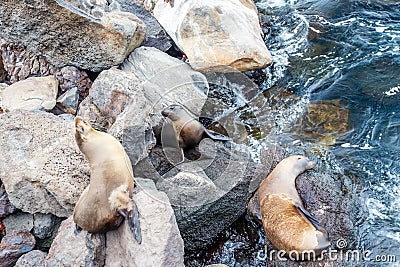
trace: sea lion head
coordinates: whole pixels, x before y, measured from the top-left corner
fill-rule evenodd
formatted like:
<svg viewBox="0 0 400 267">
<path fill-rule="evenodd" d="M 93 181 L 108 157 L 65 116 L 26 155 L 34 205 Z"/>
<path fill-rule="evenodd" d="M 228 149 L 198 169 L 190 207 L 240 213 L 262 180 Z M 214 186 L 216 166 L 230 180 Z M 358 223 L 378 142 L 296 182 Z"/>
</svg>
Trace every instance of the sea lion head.
<svg viewBox="0 0 400 267">
<path fill-rule="evenodd" d="M 75 126 L 75 136 L 76 142 L 80 150 L 89 160 L 89 161 L 94 160 L 99 161 L 106 160 L 111 155 L 125 155 L 123 148 L 118 140 L 111 135 L 107 133 L 95 130 L 88 122 L 84 121 L 82 117 L 77 116 L 74 120 Z"/>
<path fill-rule="evenodd" d="M 294 155 L 284 159 L 285 162 L 290 164 L 299 172 L 297 173 L 302 173 L 307 170 L 309 170 L 315 167 L 317 163 L 311 160 L 307 157 L 299 155 Z"/>
<path fill-rule="evenodd" d="M 188 113 L 182 106 L 174 104 L 169 106 L 163 110 L 162 109 L 161 113 L 164 117 L 168 118 L 173 121 L 177 121 L 180 120 L 185 119 L 189 116 L 190 118 L 190 116 Z"/>
</svg>

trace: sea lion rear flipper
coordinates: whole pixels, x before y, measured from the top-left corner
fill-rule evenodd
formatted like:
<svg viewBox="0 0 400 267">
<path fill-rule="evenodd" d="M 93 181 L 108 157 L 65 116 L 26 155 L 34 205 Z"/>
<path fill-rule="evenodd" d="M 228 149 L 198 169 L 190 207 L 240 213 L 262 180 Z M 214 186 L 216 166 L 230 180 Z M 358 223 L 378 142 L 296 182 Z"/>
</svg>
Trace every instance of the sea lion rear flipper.
<svg viewBox="0 0 400 267">
<path fill-rule="evenodd" d="M 301 215 L 306 219 L 319 231 L 325 231 L 325 230 L 315 218 L 306 210 L 301 206 L 299 205 L 295 205 L 296 208 Z"/>
<path fill-rule="evenodd" d="M 214 140 L 227 141 L 232 141 L 232 139 L 227 136 L 221 134 L 212 130 L 205 129 L 205 134 L 209 136 L 210 138 Z"/>
<path fill-rule="evenodd" d="M 125 219 L 129 226 L 129 227 L 133 234 L 135 239 L 140 245 L 142 241 L 140 223 L 139 219 L 139 215 L 137 207 L 135 203 L 133 203 L 133 209 L 129 211 L 126 209 L 117 210 Z"/>
</svg>

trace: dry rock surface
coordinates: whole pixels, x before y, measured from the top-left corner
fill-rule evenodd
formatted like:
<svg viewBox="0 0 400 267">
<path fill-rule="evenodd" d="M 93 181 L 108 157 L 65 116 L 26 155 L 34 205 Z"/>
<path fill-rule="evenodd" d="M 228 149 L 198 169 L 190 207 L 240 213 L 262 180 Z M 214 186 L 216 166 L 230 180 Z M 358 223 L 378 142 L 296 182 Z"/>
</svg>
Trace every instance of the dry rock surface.
<svg viewBox="0 0 400 267">
<path fill-rule="evenodd" d="M 38 250 L 33 250 L 21 256 L 18 260 L 15 265 L 15 267 L 33 267 L 31 266 L 38 267 L 44 267 L 45 265 L 45 260 L 47 255 L 45 252 Z"/>
<path fill-rule="evenodd" d="M 15 83 L 10 86 L 6 87 L 1 93 L 2 103 L 2 109 L 10 111 L 18 109 L 31 110 L 51 110 L 56 104 L 56 98 L 58 90 L 58 81 L 52 76 L 45 77 L 32 77 L 22 81 Z"/>
<path fill-rule="evenodd" d="M 100 19 L 82 12 L 66 1 L 47 0 L 43 1 L 35 0 L 28 5 L 24 2 L 12 0 L 5 0 L 0 3 L 0 36 L 7 41 L 22 44 L 35 54 L 43 54 L 52 65 L 59 67 L 73 65 L 85 70 L 99 71 L 121 63 L 129 53 L 141 43 L 145 36 L 145 24 L 133 14 L 116 11 L 104 12 Z M 18 13 L 13 12 L 18 9 Z"/>
<path fill-rule="evenodd" d="M 22 255 L 30 251 L 34 248 L 36 242 L 34 236 L 27 231 L 15 231 L 8 234 L 1 240 L 0 247 L 0 266 L 5 267 L 9 267 L 13 266 Z"/>
<path fill-rule="evenodd" d="M 271 56 L 261 36 L 261 30 L 258 17 L 258 12 L 253 2 L 248 0 L 243 1 L 237 0 L 205 0 L 201 1 L 191 0 L 175 0 L 173 6 L 169 3 L 162 1 L 157 1 L 153 11 L 156 18 L 178 46 L 187 56 L 193 68 L 199 70 L 205 70 L 227 66 L 243 71 L 265 67 L 271 64 L 272 60 Z"/>
<path fill-rule="evenodd" d="M 151 180 L 136 178 L 137 191 L 134 195 L 134 199 L 139 211 L 139 218 L 141 227 L 142 243 L 139 245 L 133 237 L 133 235 L 128 226 L 125 222 L 116 230 L 108 232 L 105 234 L 90 234 L 83 230 L 77 230 L 71 216 L 63 222 L 49 252 L 46 262 L 46 266 L 134 266 L 140 267 L 145 266 L 183 266 L 183 259 L 184 251 L 183 242 L 178 229 L 174 213 L 170 205 L 166 194 L 157 190 L 154 184 Z"/>
<path fill-rule="evenodd" d="M 81 193 L 89 182 L 89 169 L 86 160 L 75 144 L 73 133 L 73 124 L 63 120 L 52 114 L 41 112 L 32 112 L 18 110 L 0 114 L 0 147 L 4 148 L 0 156 L 0 178 L 4 185 L 11 203 L 21 211 L 32 213 L 50 213 L 60 217 L 66 217 L 70 215 Z"/>
</svg>

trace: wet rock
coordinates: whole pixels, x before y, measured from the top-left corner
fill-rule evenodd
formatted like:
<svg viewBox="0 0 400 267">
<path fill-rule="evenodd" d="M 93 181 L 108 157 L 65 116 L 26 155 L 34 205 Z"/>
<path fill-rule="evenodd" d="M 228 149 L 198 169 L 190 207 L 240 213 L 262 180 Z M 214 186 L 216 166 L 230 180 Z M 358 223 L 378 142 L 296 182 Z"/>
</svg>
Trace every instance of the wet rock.
<svg viewBox="0 0 400 267">
<path fill-rule="evenodd" d="M 60 217 L 66 217 L 70 215 L 81 193 L 88 184 L 89 180 L 89 167 L 83 155 L 76 146 L 73 133 L 73 123 L 63 120 L 55 115 L 44 112 L 31 112 L 18 110 L 7 113 L 0 114 L 0 147 L 4 148 L 0 156 L 0 177 L 7 191 L 10 202 L 22 211 L 32 213 L 50 213 Z"/>
<path fill-rule="evenodd" d="M 44 239 L 50 237 L 53 233 L 56 222 L 57 221 L 55 216 L 51 214 L 45 214 L 37 213 L 32 216 L 34 216 L 33 231 L 34 236 L 40 239 Z"/>
<path fill-rule="evenodd" d="M 355 191 L 349 182 L 349 177 L 346 176 L 332 164 L 333 160 L 327 151 L 314 148 L 314 152 L 319 152 L 318 159 L 314 156 L 308 153 L 311 158 L 317 162 L 317 166 L 312 170 L 300 175 L 296 180 L 296 188 L 306 208 L 311 214 L 327 231 L 331 241 L 331 245 L 330 249 L 341 251 L 337 247 L 337 240 L 345 240 L 346 244 L 346 249 L 355 249 L 356 244 L 355 227 L 353 223 L 358 220 L 360 213 L 359 209 L 360 205 L 355 195 Z M 293 147 L 289 149 L 278 148 L 276 155 L 271 161 L 270 153 L 263 153 L 261 157 L 262 162 L 274 162 L 270 170 L 271 172 L 277 163 L 287 156 L 297 154 L 306 154 L 303 147 L 295 148 Z M 320 266 L 341 266 L 342 263 L 328 258 L 328 252 L 323 258 L 317 261 Z M 284 266 L 303 266 L 310 267 L 314 266 L 315 262 L 298 262 L 287 260 Z M 266 249 L 270 252 L 276 250 L 266 236 L 265 238 Z M 273 266 L 277 265 L 282 262 L 275 256 L 268 261 Z M 251 216 L 257 216 L 255 213 Z"/>
<path fill-rule="evenodd" d="M 10 214 L 14 213 L 16 210 L 15 206 L 10 203 L 7 193 L 3 184 L 1 184 L 0 187 L 0 218 L 3 218 Z"/>
<path fill-rule="evenodd" d="M 307 140 L 312 141 L 318 140 L 321 144 L 330 145 L 335 144 L 338 138 L 342 137 L 348 130 L 348 118 L 349 110 L 341 106 L 339 100 L 325 100 L 323 101 L 314 101 L 308 105 L 306 114 L 296 123 L 295 130 Z"/>
<path fill-rule="evenodd" d="M 145 23 L 146 27 L 146 36 L 142 44 L 142 46 L 150 47 L 154 47 L 164 52 L 167 52 L 174 45 L 172 40 L 158 22 L 151 14 L 149 11 L 145 10 L 142 6 L 137 3 L 133 1 L 125 0 L 117 0 L 121 5 L 121 11 L 133 13 L 134 14 Z"/>
<path fill-rule="evenodd" d="M 32 77 L 22 81 L 13 84 L 7 87 L 1 92 L 2 104 L 2 108 L 9 111 L 18 109 L 31 110 L 50 110 L 54 107 L 56 103 L 56 99 L 58 88 L 58 83 L 53 76 L 49 76 L 45 77 Z"/>
<path fill-rule="evenodd" d="M 22 255 L 32 250 L 35 245 L 35 241 L 34 236 L 27 231 L 15 231 L 8 234 L 1 240 L 0 247 L 0 266 L 5 267 L 13 266 Z"/>
<path fill-rule="evenodd" d="M 57 235 L 53 242 L 46 259 L 46 266 L 52 267 L 53 266 L 104 266 L 105 258 L 105 238 L 104 234 L 92 234 L 82 230 L 77 230 L 75 225 L 71 216 L 61 224 Z"/>
<path fill-rule="evenodd" d="M 138 206 L 142 238 L 142 243 L 139 245 L 134 239 L 131 231 L 125 222 L 116 230 L 107 233 L 106 260 L 106 266 L 183 266 L 184 257 L 184 252 L 183 241 L 180 235 L 173 210 L 166 194 L 157 190 L 152 180 L 136 178 L 135 180 L 137 184 L 138 191 L 134 195 L 134 199 Z"/>
<path fill-rule="evenodd" d="M 271 56 L 262 39 L 257 9 L 252 1 L 226 0 L 213 1 L 209 0 L 199 1 L 175 0 L 173 6 L 163 1 L 157 1 L 153 11 L 156 18 L 178 46 L 187 56 L 193 68 L 199 70 L 206 70 L 226 66 L 230 66 L 240 71 L 263 68 L 271 64 L 272 60 Z"/>
<path fill-rule="evenodd" d="M 205 92 L 209 89 L 204 75 L 191 69 L 188 65 L 154 48 L 140 47 L 134 51 L 121 67 L 123 70 L 113 69 L 102 72 L 97 78 L 90 91 L 89 97 L 84 100 L 79 107 L 78 114 L 91 123 L 94 127 L 107 131 L 121 141 L 133 165 L 147 156 L 149 151 L 157 143 L 152 128 L 159 127 L 164 119 L 161 114 L 163 107 L 173 103 L 179 103 L 183 104 L 194 113 L 199 113 L 206 98 Z"/>
<path fill-rule="evenodd" d="M 32 267 L 30 266 L 39 267 L 44 267 L 45 265 L 45 260 L 47 255 L 45 252 L 38 250 L 33 250 L 21 256 L 18 260 L 15 265 L 15 267 Z"/>
<path fill-rule="evenodd" d="M 27 5 L 21 1 L 7 0 L 1 2 L 0 14 L 1 26 L 0 36 L 9 42 L 19 43 L 25 46 L 35 54 L 44 55 L 51 64 L 57 67 L 71 65 L 86 70 L 99 71 L 121 63 L 129 53 L 141 43 L 145 36 L 145 24 L 132 14 L 117 11 L 105 12 L 98 18 L 80 11 L 68 2 L 51 0 L 41 1 L 36 0 Z M 17 15 L 13 10 L 19 10 Z"/>
<path fill-rule="evenodd" d="M 57 99 L 57 107 L 61 109 L 63 112 L 71 114 L 75 114 L 77 110 L 79 98 L 79 95 L 78 88 L 75 87 L 67 91 L 59 97 Z"/>
<path fill-rule="evenodd" d="M 245 212 L 247 203 L 252 194 L 257 188 L 259 183 L 265 176 L 264 166 L 250 161 L 249 154 L 244 155 L 233 146 L 224 153 L 221 145 L 208 139 L 203 139 L 210 141 L 202 142 L 199 149 L 202 153 L 200 159 L 170 167 L 169 171 L 160 177 L 156 184 L 158 189 L 164 191 L 168 196 L 174 209 L 181 234 L 185 242 L 185 249 L 191 251 L 205 247 L 214 241 L 217 236 L 225 230 Z M 161 157 L 161 165 L 169 161 Z"/>
<path fill-rule="evenodd" d="M 3 223 L 6 229 L 6 232 L 9 233 L 11 232 L 24 230 L 30 232 L 33 228 L 34 221 L 33 219 L 33 215 L 28 213 L 18 212 L 13 214 L 12 214 L 3 219 Z"/>
</svg>

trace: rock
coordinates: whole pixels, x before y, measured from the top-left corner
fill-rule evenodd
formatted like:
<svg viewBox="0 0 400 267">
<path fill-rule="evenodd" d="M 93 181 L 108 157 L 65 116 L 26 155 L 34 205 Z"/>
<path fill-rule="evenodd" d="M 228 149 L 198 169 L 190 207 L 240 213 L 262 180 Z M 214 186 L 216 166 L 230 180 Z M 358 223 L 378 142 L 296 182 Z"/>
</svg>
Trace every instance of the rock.
<svg viewBox="0 0 400 267">
<path fill-rule="evenodd" d="M 172 40 L 154 17 L 150 13 L 150 12 L 146 10 L 140 5 L 134 1 L 122 0 L 117 0 L 121 5 L 121 11 L 133 13 L 134 14 L 145 23 L 146 27 L 146 36 L 142 44 L 142 46 L 150 47 L 154 47 L 164 52 L 166 52 L 173 47 L 173 42 Z"/>
<path fill-rule="evenodd" d="M 273 62 L 271 56 L 261 36 L 262 31 L 259 23 L 258 12 L 252 0 L 245 1 L 237 0 L 220 0 L 216 1 L 210 0 L 197 1 L 193 0 L 175 0 L 172 8 L 170 4 L 163 1 L 157 1 L 153 11 L 155 17 L 182 51 L 186 54 L 192 67 L 197 70 L 207 70 L 226 66 L 230 66 L 240 71 L 244 71 L 253 69 L 264 68 Z"/>
<path fill-rule="evenodd" d="M 205 266 L 207 267 L 229 267 L 227 265 L 223 264 L 212 264 L 210 265 Z"/>
<path fill-rule="evenodd" d="M 132 14 L 118 11 L 104 12 L 99 19 L 82 11 L 65 1 L 48 0 L 44 1 L 34 0 L 29 5 L 15 0 L 6 0 L 1 2 L 0 15 L 0 36 L 8 42 L 13 42 L 22 44 L 36 55 L 41 54 L 54 66 L 59 67 L 70 65 L 86 70 L 99 71 L 121 63 L 129 53 L 141 43 L 145 36 L 145 24 Z M 18 9 L 18 13 L 13 12 Z"/>
<path fill-rule="evenodd" d="M 72 89 L 76 89 L 80 93 L 82 98 L 85 98 L 89 92 L 88 92 L 92 85 L 92 82 L 88 75 L 85 71 L 80 70 L 73 66 L 66 66 L 56 71 L 55 76 L 59 82 L 59 87 L 62 93 Z"/>
<path fill-rule="evenodd" d="M 18 260 L 15 265 L 15 267 L 32 267 L 30 266 L 39 267 L 45 267 L 45 260 L 47 255 L 45 252 L 38 250 L 33 250 L 21 256 Z"/>
<path fill-rule="evenodd" d="M 8 234 L 1 240 L 0 247 L 0 266 L 5 267 L 14 266 L 18 259 L 22 255 L 32 250 L 35 245 L 35 241 L 34 236 L 27 231 L 15 231 Z"/>
<path fill-rule="evenodd" d="M 63 222 L 51 247 L 46 262 L 46 266 L 149 266 L 183 266 L 184 252 L 183 242 L 178 229 L 173 211 L 169 203 L 168 198 L 165 193 L 159 192 L 152 181 L 145 179 L 135 178 L 137 185 L 137 192 L 134 193 L 134 199 L 139 211 L 139 216 L 141 228 L 142 242 L 139 246 L 134 239 L 133 235 L 125 221 L 118 229 L 102 234 L 91 234 L 84 230 L 77 231 L 73 222 L 72 216 Z"/>
<path fill-rule="evenodd" d="M 33 232 L 34 236 L 40 239 L 44 239 L 50 237 L 53 233 L 56 222 L 56 218 L 54 215 L 50 214 L 46 214 L 36 213 L 34 215 Z"/>
<path fill-rule="evenodd" d="M 296 188 L 306 208 L 311 214 L 327 231 L 330 237 L 332 250 L 337 249 L 336 244 L 337 240 L 345 240 L 347 245 L 346 249 L 356 249 L 356 232 L 353 222 L 358 221 L 361 212 L 359 208 L 361 205 L 355 196 L 355 190 L 349 187 L 349 178 L 342 173 L 334 165 L 332 156 L 327 152 L 323 150 L 319 150 L 320 155 L 316 161 L 318 165 L 312 170 L 300 175 L 296 180 Z M 284 149 L 277 147 L 277 152 L 271 161 L 271 156 L 269 152 L 263 152 L 261 156 L 261 162 L 274 162 L 268 173 L 273 170 L 277 163 L 287 156 L 297 154 L 305 154 L 304 148 L 300 147 L 293 147 Z M 340 266 L 343 262 L 333 262 L 326 253 L 322 259 L 317 262 L 322 266 Z M 311 267 L 315 265 L 314 261 L 304 262 L 297 262 L 289 260 L 285 262 L 285 266 L 302 266 Z M 266 236 L 265 238 L 266 248 L 268 252 L 277 251 L 272 245 Z M 274 266 L 281 262 L 276 256 L 269 259 L 268 265 Z M 258 215 L 252 214 L 253 218 Z M 314 152 L 318 149 L 314 147 Z"/>
<path fill-rule="evenodd" d="M 76 228 L 71 216 L 61 224 L 57 235 L 53 242 L 46 259 L 46 266 L 50 267 L 55 266 L 104 266 L 105 258 L 105 238 L 104 234 L 92 234 L 82 230 L 78 231 Z"/>
<path fill-rule="evenodd" d="M 308 104 L 307 111 L 305 115 L 299 119 L 295 126 L 295 130 L 305 139 L 311 141 L 318 140 L 321 144 L 332 145 L 336 143 L 337 139 L 344 136 L 349 131 L 348 118 L 349 110 L 340 105 L 340 100 L 324 100 L 322 101 L 315 101 Z"/>
<path fill-rule="evenodd" d="M 10 214 L 14 213 L 16 210 L 15 206 L 10 203 L 7 193 L 3 184 L 1 184 L 0 189 L 0 218 L 3 218 Z"/>
<path fill-rule="evenodd" d="M 8 43 L 0 38 L 0 49 L 5 69 L 8 74 L 7 82 L 14 83 L 32 76 L 37 77 L 42 77 L 54 74 L 59 83 L 59 87 L 62 93 L 76 87 L 84 99 L 86 97 L 91 86 L 92 82 L 85 71 L 80 70 L 72 66 L 66 66 L 60 69 L 48 63 L 45 57 L 41 56 L 37 56 L 32 52 L 23 46 L 18 44 Z"/>
<path fill-rule="evenodd" d="M 9 111 L 18 109 L 31 110 L 51 110 L 56 104 L 56 99 L 58 88 L 58 83 L 53 76 L 48 76 L 46 77 L 32 77 L 22 81 L 20 81 L 7 87 L 1 92 L 2 104 L 2 108 Z"/>
<path fill-rule="evenodd" d="M 157 190 L 152 180 L 136 178 L 135 180 L 137 184 L 138 191 L 134 195 L 134 199 L 138 206 L 142 238 L 142 243 L 139 245 L 134 239 L 131 231 L 125 222 L 116 230 L 107 233 L 106 260 L 106 266 L 184 266 L 184 250 L 183 241 L 180 235 L 173 210 L 170 205 L 169 200 L 166 194 Z"/>
<path fill-rule="evenodd" d="M 57 107 L 59 108 L 66 113 L 73 114 L 75 114 L 77 110 L 79 98 L 79 94 L 77 86 L 67 91 L 59 97 L 57 99 Z"/>
<path fill-rule="evenodd" d="M 48 63 L 44 56 L 37 56 L 31 51 L 26 49 L 23 45 L 15 43 L 9 43 L 4 40 L 0 39 L 0 45 L 1 53 L 5 71 L 8 73 L 7 78 L 11 83 L 14 83 L 27 78 L 31 76 L 48 76 L 53 74 L 56 72 L 57 68 L 52 65 Z"/>
<path fill-rule="evenodd" d="M 4 82 L 4 81 L 6 78 L 7 73 L 4 68 L 3 62 L 1 56 L 0 59 L 0 83 Z"/>
<path fill-rule="evenodd" d="M 194 71 L 186 64 L 154 48 L 142 47 L 136 49 L 122 65 L 122 70 L 112 69 L 102 72 L 95 81 L 90 91 L 89 97 L 84 100 L 79 107 L 78 114 L 88 121 L 95 127 L 107 131 L 121 141 L 133 165 L 147 156 L 149 151 L 157 143 L 152 129 L 160 126 L 164 120 L 160 111 L 167 105 L 179 102 L 198 115 L 205 101 L 208 88 L 207 80 L 201 73 Z"/>
<path fill-rule="evenodd" d="M 72 122 L 65 121 L 55 115 L 43 112 L 13 111 L 8 113 L 0 114 L 0 147 L 4 148 L 0 154 L 0 177 L 4 185 L 11 203 L 24 212 L 35 213 L 50 213 L 60 217 L 66 217 L 70 215 L 81 193 L 89 182 L 89 166 L 84 156 L 78 149 L 74 139 Z"/>
<path fill-rule="evenodd" d="M 192 251 L 203 248 L 213 242 L 217 236 L 225 230 L 245 212 L 247 203 L 252 193 L 256 190 L 259 183 L 265 176 L 264 166 L 250 161 L 249 154 L 242 155 L 236 150 L 240 148 L 233 146 L 229 149 L 225 149 L 231 154 L 224 154 L 222 144 L 204 138 L 208 141 L 201 143 L 199 150 L 204 152 L 199 160 L 183 163 L 173 168 L 162 176 L 156 183 L 158 189 L 164 191 L 168 196 L 174 209 L 181 234 L 185 242 L 185 250 Z M 160 160 L 166 162 L 165 158 Z"/>
<path fill-rule="evenodd" d="M 19 212 L 12 214 L 3 219 L 3 222 L 7 233 L 11 233 L 11 232 L 24 230 L 30 232 L 33 228 L 33 222 L 34 224 L 33 216 L 32 214 L 20 212 Z"/>
</svg>

